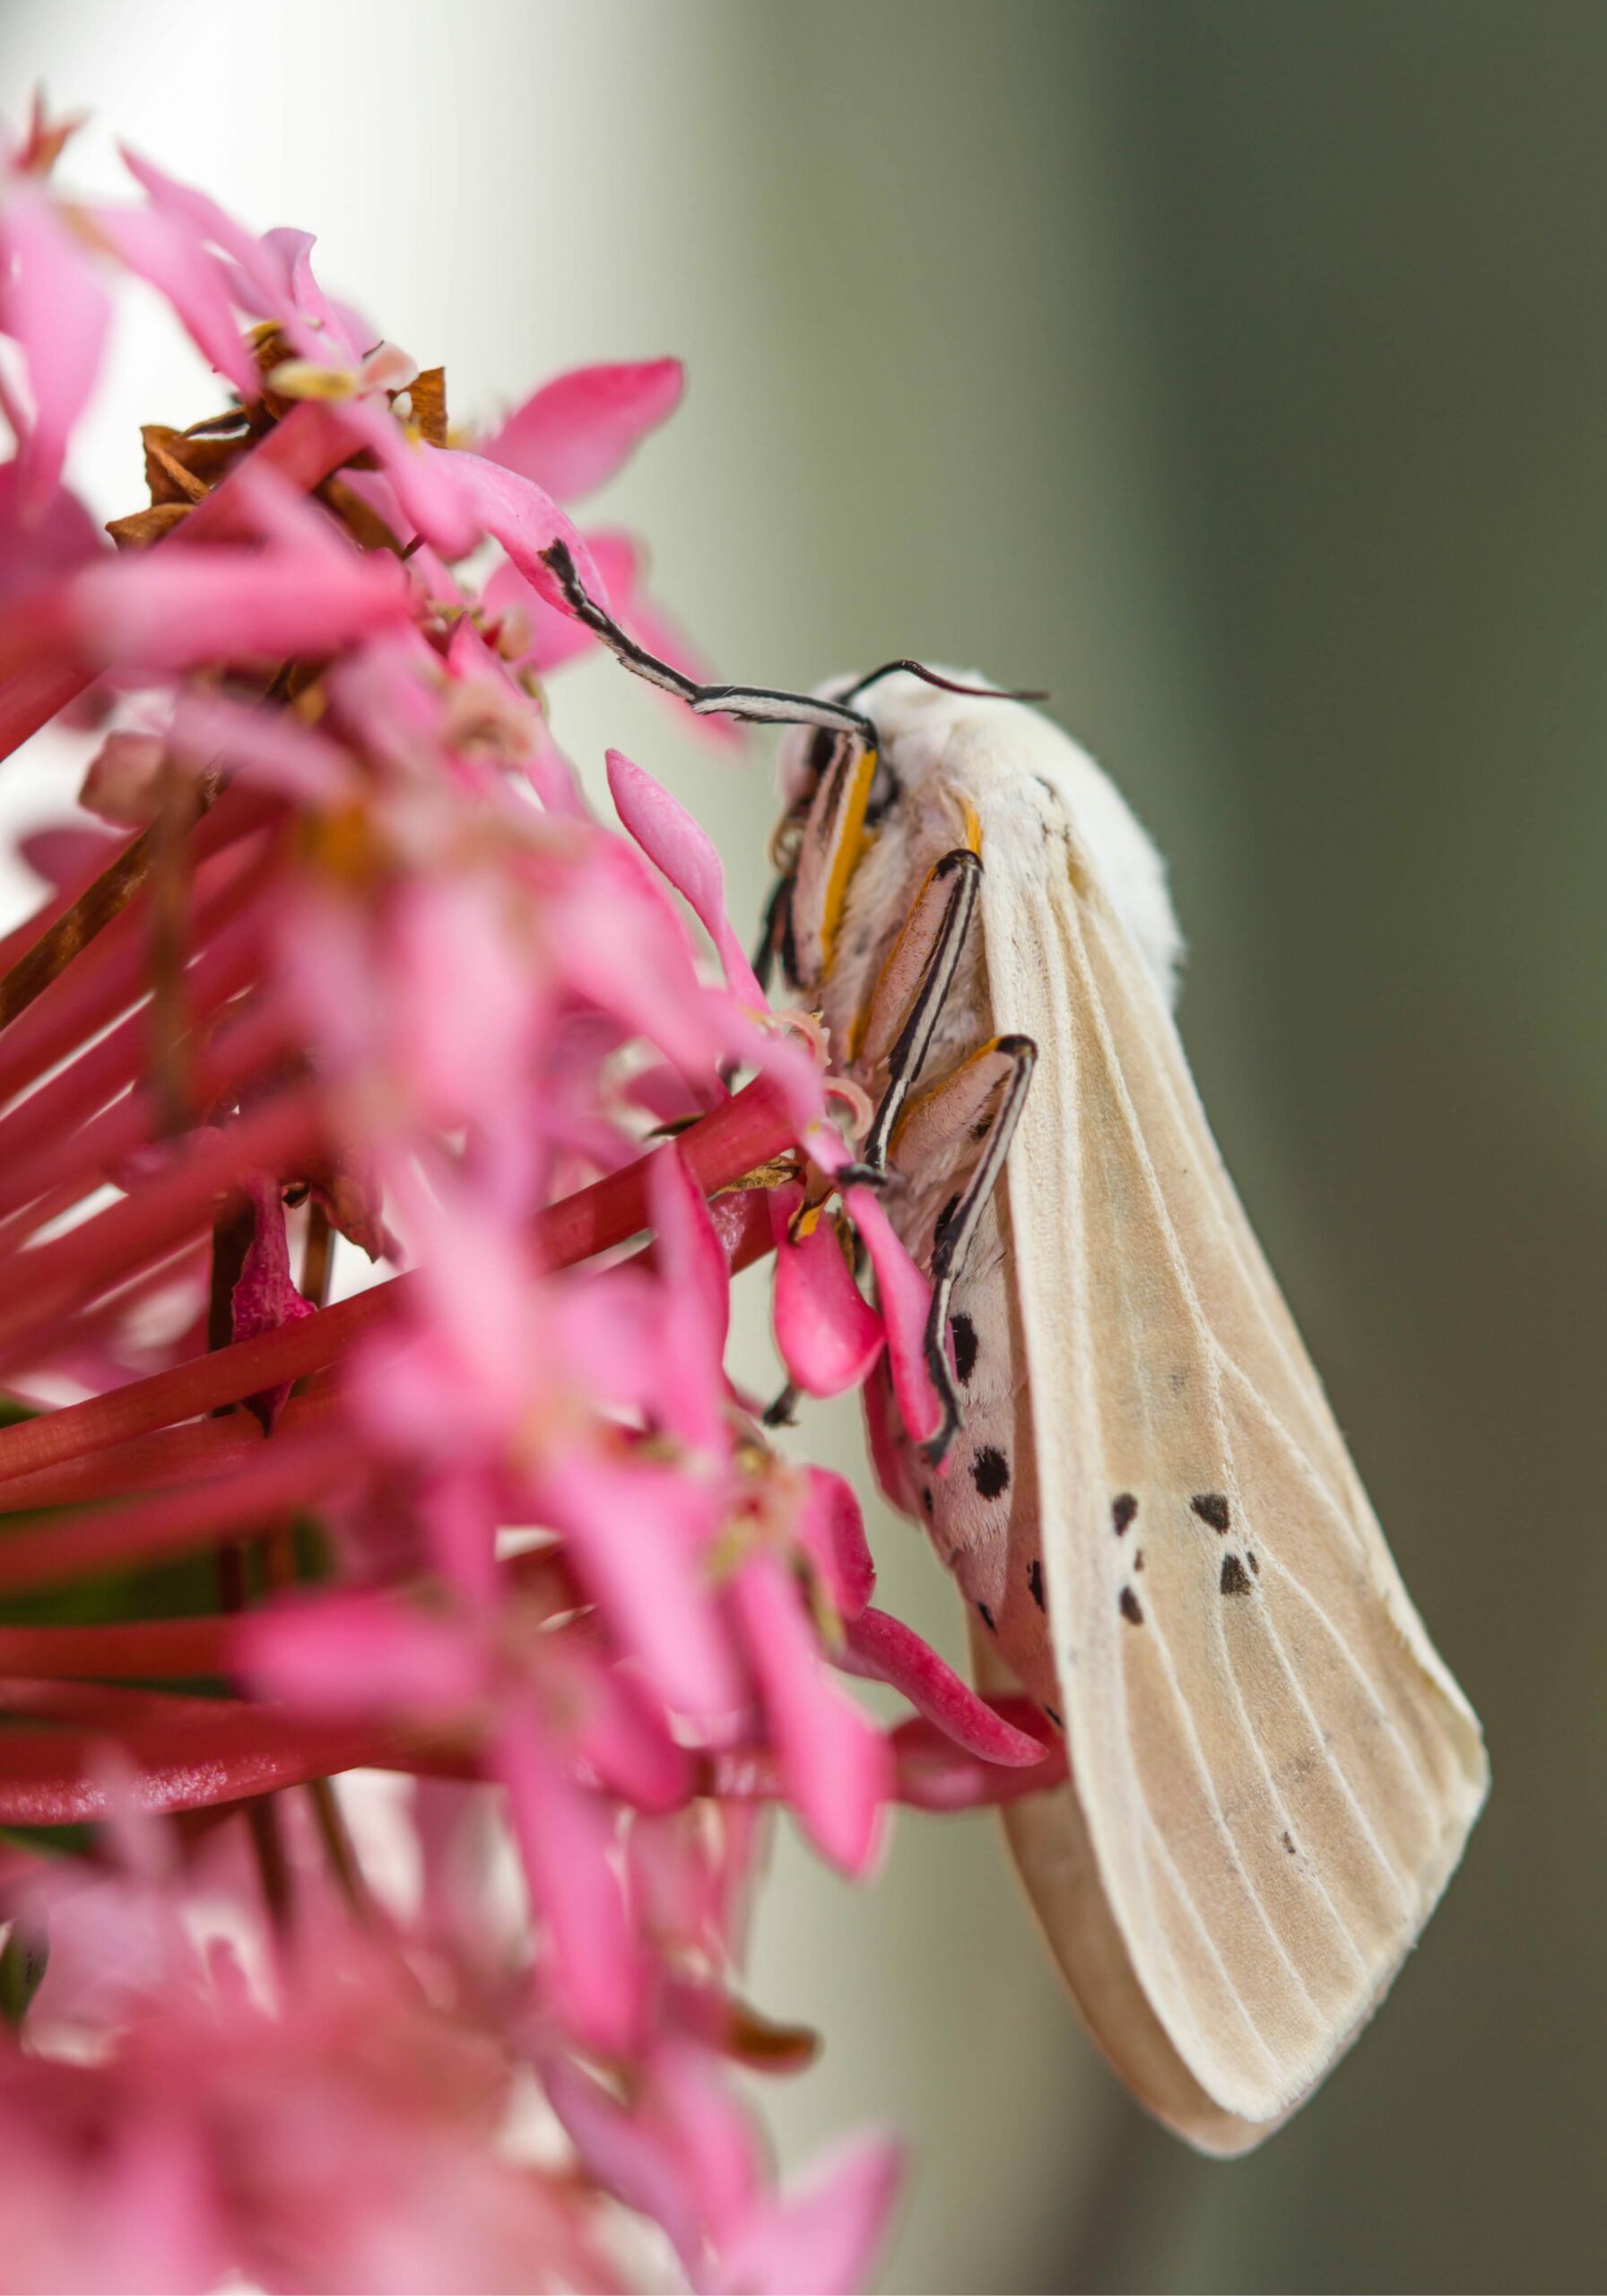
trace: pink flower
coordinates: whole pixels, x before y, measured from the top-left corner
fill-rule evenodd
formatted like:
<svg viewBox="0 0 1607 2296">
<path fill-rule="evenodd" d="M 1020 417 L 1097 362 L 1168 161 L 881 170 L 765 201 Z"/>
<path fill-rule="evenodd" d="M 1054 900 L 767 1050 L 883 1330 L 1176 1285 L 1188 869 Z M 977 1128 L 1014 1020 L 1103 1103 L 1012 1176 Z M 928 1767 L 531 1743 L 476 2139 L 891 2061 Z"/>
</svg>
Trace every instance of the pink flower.
<svg viewBox="0 0 1607 2296">
<path fill-rule="evenodd" d="M 98 375 L 111 309 L 85 248 L 41 189 L 29 182 L 13 182 L 5 190 L 0 213 L 0 330 L 16 343 L 30 402 L 20 413 L 7 406 L 19 428 L 21 502 L 24 516 L 35 519 L 45 510 L 59 486 L 68 443 Z"/>
<path fill-rule="evenodd" d="M 0 753 L 64 710 L 100 734 L 79 816 L 21 842 L 46 891 L 0 944 L 0 1368 L 30 1408 L 0 1440 L 0 1824 L 54 1829 L 55 1857 L 0 1847 L 5 1992 L 24 2039 L 0 2038 L 0 2256 L 28 2285 L 611 2287 L 618 2201 L 660 2226 L 693 2290 L 851 2289 L 876 2267 L 899 2170 L 892 2139 L 864 2134 L 780 2191 L 729 2067 L 801 2070 L 816 2043 L 743 2003 L 741 1963 L 769 1803 L 848 1876 L 873 1869 L 893 1806 L 968 1809 L 1059 1781 L 1064 1752 L 1024 1700 L 981 1700 L 873 1596 L 876 1573 L 852 1490 L 774 1448 L 732 1351 L 732 1275 L 775 1253 L 774 1326 L 792 1378 L 813 1395 L 863 1385 L 882 1473 L 936 1423 L 924 1352 L 930 1291 L 849 1163 L 864 1095 L 829 1068 L 818 1019 L 769 1005 L 730 920 L 714 843 L 646 770 L 607 753 L 619 832 L 593 817 L 546 721 L 538 682 L 587 644 L 542 559 L 555 540 L 656 650 L 688 656 L 641 587 L 638 544 L 614 528 L 583 537 L 561 506 L 613 475 L 681 394 L 674 361 L 579 370 L 540 390 L 475 453 L 448 444 L 446 387 L 319 283 L 303 231 L 249 232 L 205 195 L 136 160 L 135 204 L 76 206 L 49 179 L 64 133 L 39 119 L 0 160 L 0 401 L 20 443 L 0 479 Z M 237 400 L 213 422 L 145 434 L 152 501 L 104 544 L 60 474 L 100 359 L 110 289 L 129 275 L 161 299 Z M 515 2165 L 509 2109 L 534 2084 L 568 2135 L 561 2165 Z M 395 1780 L 383 1858 L 335 1784 L 354 1770 Z M 845 1676 L 894 1692 L 907 1718 L 880 1726 Z"/>
<path fill-rule="evenodd" d="M 679 404 L 685 386 L 681 361 L 669 358 L 648 361 L 595 366 L 571 370 L 539 388 L 512 413 L 485 444 L 486 456 L 537 484 L 557 500 L 569 501 L 595 490 L 618 472 L 647 434 L 666 420 Z"/>
</svg>

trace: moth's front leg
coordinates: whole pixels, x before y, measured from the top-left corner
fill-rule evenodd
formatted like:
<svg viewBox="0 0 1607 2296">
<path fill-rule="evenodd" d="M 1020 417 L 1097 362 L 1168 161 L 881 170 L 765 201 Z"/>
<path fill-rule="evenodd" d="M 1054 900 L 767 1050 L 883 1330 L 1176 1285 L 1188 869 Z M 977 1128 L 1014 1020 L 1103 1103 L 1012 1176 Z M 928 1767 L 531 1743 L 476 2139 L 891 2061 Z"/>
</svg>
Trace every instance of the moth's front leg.
<svg viewBox="0 0 1607 2296">
<path fill-rule="evenodd" d="M 974 916 L 982 863 L 977 852 L 964 847 L 947 853 L 932 869 L 882 970 L 851 1048 L 854 1065 L 867 1081 L 885 1066 L 887 1081 L 862 1153 L 860 1172 L 878 1179 L 885 1174 L 890 1141 L 925 1059 Z"/>
<path fill-rule="evenodd" d="M 1038 1048 L 1032 1039 L 1014 1034 L 995 1037 L 914 1103 L 894 1132 L 890 1147 L 894 1165 L 932 1187 L 942 1173 L 970 1170 L 937 1221 L 930 1271 L 933 1291 L 925 1338 L 926 1369 L 943 1408 L 943 1422 L 922 1449 L 932 1465 L 942 1460 L 961 1423 L 961 1405 L 950 1365 L 946 1342 L 951 1297 L 984 1210 L 1001 1175 L 1035 1066 Z"/>
</svg>

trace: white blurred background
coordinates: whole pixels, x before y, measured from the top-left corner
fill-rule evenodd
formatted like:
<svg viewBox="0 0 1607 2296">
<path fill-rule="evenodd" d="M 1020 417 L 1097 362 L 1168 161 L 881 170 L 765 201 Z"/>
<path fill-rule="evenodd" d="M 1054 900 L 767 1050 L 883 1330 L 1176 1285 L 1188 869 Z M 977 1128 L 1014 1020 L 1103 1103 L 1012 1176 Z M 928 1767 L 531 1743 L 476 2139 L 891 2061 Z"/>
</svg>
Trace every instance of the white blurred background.
<svg viewBox="0 0 1607 2296">
<path fill-rule="evenodd" d="M 1169 854 L 1194 952 L 1184 1026 L 1219 1134 L 1330 1382 L 1413 1590 L 1491 1728 L 1497 1796 L 1464 1875 L 1377 2031 L 1268 2152 L 1231 2169 L 1194 2162 L 1118 2098 L 1052 1982 L 989 1820 L 901 1822 L 878 1886 L 851 1892 L 784 1840 L 757 1939 L 755 2000 L 824 2031 L 822 2064 L 767 2097 L 787 2159 L 849 2123 L 888 2118 L 912 2132 L 916 2166 L 889 2288 L 1593 2286 L 1602 2273 L 1599 1612 L 1603 1124 L 1601 914 L 1605 320 L 1600 275 L 1607 13 L 1572 5 L 1238 0 L 9 0 L 0 18 L 0 100 L 14 119 L 33 83 L 94 117 L 64 169 L 84 188 L 115 188 L 122 138 L 262 227 L 317 230 L 319 275 L 427 364 L 445 361 L 453 414 L 489 413 L 569 364 L 677 352 L 691 370 L 686 407 L 595 509 L 653 542 L 659 592 L 726 674 L 789 685 L 911 651 L 1054 691 L 1055 710 L 1111 767 Z M 717 836 L 739 925 L 757 918 L 772 805 L 769 756 L 715 758 L 606 663 L 556 682 L 554 724 L 595 786 L 606 740 L 672 784 Z M 141 502 L 138 422 L 195 420 L 219 396 L 152 307 L 131 301 L 72 475 L 102 517 Z M 871 1501 L 854 1413 L 812 1412 L 801 1437 L 864 1490 L 886 1600 L 959 1657 L 955 1605 L 916 1534 Z M 48 740 L 0 778 L 7 822 L 57 811 L 71 788 Z M 744 1369 L 767 1384 L 762 1287 L 751 1279 Z"/>
</svg>

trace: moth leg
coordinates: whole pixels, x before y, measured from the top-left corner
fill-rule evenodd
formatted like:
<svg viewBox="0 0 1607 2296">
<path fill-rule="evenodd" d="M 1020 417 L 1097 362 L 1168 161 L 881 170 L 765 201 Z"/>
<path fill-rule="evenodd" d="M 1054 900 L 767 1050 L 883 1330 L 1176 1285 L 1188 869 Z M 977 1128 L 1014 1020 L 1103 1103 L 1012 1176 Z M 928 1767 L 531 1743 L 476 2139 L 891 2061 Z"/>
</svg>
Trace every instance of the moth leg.
<svg viewBox="0 0 1607 2296">
<path fill-rule="evenodd" d="M 1001 1174 L 1038 1058 L 1036 1042 L 1026 1035 L 1000 1036 L 981 1048 L 911 1107 L 894 1140 L 894 1152 L 906 1169 L 927 1170 L 960 1161 L 976 1142 L 984 1144 L 970 1175 L 937 1224 L 930 1271 L 934 1289 L 925 1336 L 925 1357 L 928 1374 L 942 1405 L 943 1419 L 937 1432 L 921 1448 L 931 1464 L 941 1462 L 961 1423 L 961 1405 L 948 1359 L 946 1342 L 951 1297 L 982 1214 Z"/>
<path fill-rule="evenodd" d="M 856 736 L 867 748 L 876 747 L 876 730 L 867 717 L 843 703 L 757 687 L 696 683 L 637 643 L 585 588 L 568 545 L 559 539 L 537 553 L 560 587 L 571 611 L 629 670 L 684 702 L 696 715 L 723 714 L 756 722 L 814 725 Z"/>
<path fill-rule="evenodd" d="M 978 854 L 961 847 L 945 855 L 934 867 L 882 970 L 873 995 L 855 1052 L 856 1065 L 865 1074 L 886 1063 L 888 1081 L 862 1153 L 860 1165 L 871 1174 L 884 1174 L 890 1140 L 926 1056 L 972 920 L 982 865 Z"/>
</svg>

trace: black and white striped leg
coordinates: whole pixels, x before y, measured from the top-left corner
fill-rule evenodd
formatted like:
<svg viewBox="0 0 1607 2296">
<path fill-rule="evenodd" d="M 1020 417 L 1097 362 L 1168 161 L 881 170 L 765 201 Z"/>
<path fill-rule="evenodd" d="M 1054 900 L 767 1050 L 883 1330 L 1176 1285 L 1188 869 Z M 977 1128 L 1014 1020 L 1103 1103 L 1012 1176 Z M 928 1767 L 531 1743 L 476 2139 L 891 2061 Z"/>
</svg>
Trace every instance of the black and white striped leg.
<svg viewBox="0 0 1607 2296">
<path fill-rule="evenodd" d="M 982 865 L 977 854 L 962 847 L 942 857 L 933 872 L 933 884 L 949 888 L 935 933 L 901 1028 L 887 1057 L 888 1082 L 864 1147 L 857 1170 L 879 1177 L 885 1173 L 889 1143 L 925 1059 L 947 995 L 951 986 L 974 913 Z"/>
<path fill-rule="evenodd" d="M 875 728 L 864 713 L 821 698 L 739 685 L 700 685 L 638 644 L 586 590 L 567 544 L 556 540 L 538 554 L 558 584 L 569 608 L 627 669 L 682 700 L 697 715 L 723 714 L 754 722 L 812 725 L 855 735 L 873 750 L 876 744 Z"/>
<path fill-rule="evenodd" d="M 999 1037 L 986 1051 L 1010 1063 L 1007 1076 L 983 1152 L 964 1188 L 940 1222 L 934 1239 L 931 1272 L 933 1292 L 925 1336 L 925 1359 L 929 1377 L 942 1405 L 943 1419 L 937 1431 L 922 1448 L 925 1457 L 934 1465 L 944 1457 L 962 1422 L 961 1404 L 951 1368 L 946 1344 L 951 1298 L 983 1212 L 1002 1173 L 1038 1058 L 1036 1042 L 1023 1034 Z"/>
</svg>

